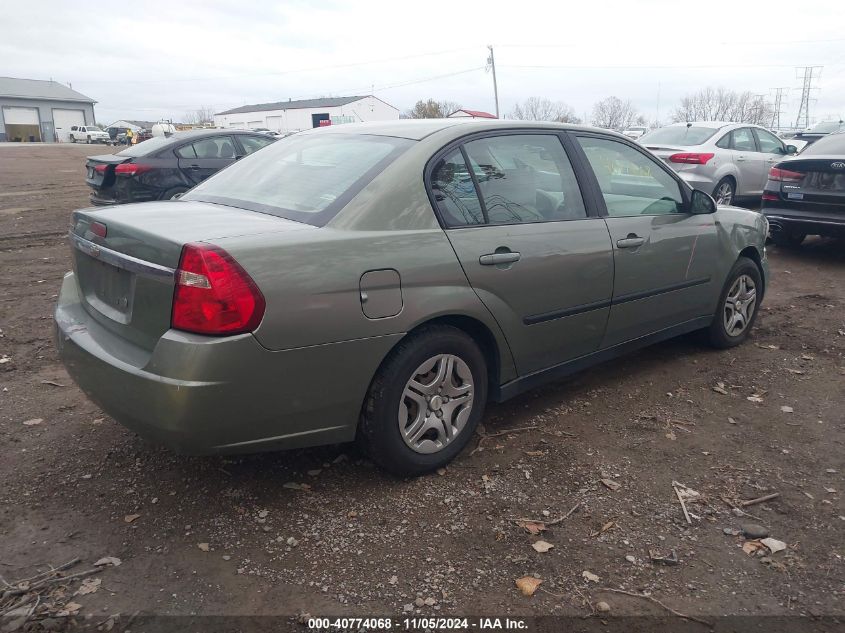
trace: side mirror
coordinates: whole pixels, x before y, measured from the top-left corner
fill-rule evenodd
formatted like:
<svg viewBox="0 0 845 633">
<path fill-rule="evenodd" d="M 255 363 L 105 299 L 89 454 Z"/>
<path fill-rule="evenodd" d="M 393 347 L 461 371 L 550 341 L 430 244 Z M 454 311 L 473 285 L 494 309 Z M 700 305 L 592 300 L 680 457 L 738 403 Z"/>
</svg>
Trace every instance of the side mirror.
<svg viewBox="0 0 845 633">
<path fill-rule="evenodd" d="M 789 155 L 797 154 L 799 149 L 795 146 L 790 144 L 791 145 L 786 145 L 786 154 Z"/>
<path fill-rule="evenodd" d="M 715 200 L 708 194 L 695 188 L 692 193 L 690 208 L 692 214 L 710 214 L 716 212 L 717 208 Z"/>
</svg>

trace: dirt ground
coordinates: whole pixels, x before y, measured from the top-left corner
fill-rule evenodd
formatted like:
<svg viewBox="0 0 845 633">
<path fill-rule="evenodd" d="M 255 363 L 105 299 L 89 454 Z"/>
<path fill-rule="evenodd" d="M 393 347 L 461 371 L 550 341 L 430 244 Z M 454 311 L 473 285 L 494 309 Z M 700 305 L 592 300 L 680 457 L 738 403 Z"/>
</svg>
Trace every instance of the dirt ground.
<svg viewBox="0 0 845 633">
<path fill-rule="evenodd" d="M 673 616 L 653 601 L 608 590 L 648 593 L 672 609 L 704 619 L 720 615 L 845 615 L 845 530 L 843 441 L 845 428 L 845 243 L 814 238 L 792 252 L 769 246 L 772 280 L 752 339 L 738 349 L 716 352 L 687 337 L 661 344 L 488 409 L 480 437 L 443 473 L 402 481 L 382 473 L 348 446 L 232 458 L 184 458 L 144 442 L 99 411 L 71 382 L 53 351 L 51 314 L 62 276 L 70 267 L 66 234 L 71 210 L 87 205 L 83 157 L 113 150 L 89 146 L 0 146 L 0 577 L 9 584 L 78 557 L 81 561 L 66 573 L 87 570 L 100 557 L 119 557 L 121 565 L 103 567 L 94 591 L 73 596 L 81 582 L 69 581 L 44 599 L 56 607 L 73 600 L 89 621 L 102 622 L 112 614 L 453 615 L 588 615 L 602 601 L 613 615 Z M 741 527 L 758 523 L 787 546 L 785 551 L 744 553 Z M 531 535 L 512 519 L 527 517 L 549 522 L 572 512 L 540 535 Z M 531 598 L 520 593 L 514 581 L 529 574 L 544 581 Z M 701 493 L 686 500 L 692 523 L 687 524 L 672 481 Z M 730 507 L 773 492 L 780 497 L 747 507 L 748 517 Z M 675 566 L 652 562 L 649 552 L 678 555 Z M 530 547 L 540 538 L 555 546 L 543 554 Z"/>
</svg>

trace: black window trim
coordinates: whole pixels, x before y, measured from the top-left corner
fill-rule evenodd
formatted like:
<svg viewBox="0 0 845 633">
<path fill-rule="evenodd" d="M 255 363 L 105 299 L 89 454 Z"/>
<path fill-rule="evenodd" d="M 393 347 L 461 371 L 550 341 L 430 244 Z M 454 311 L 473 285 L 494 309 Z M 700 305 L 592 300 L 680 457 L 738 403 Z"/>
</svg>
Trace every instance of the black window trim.
<svg viewBox="0 0 845 633">
<path fill-rule="evenodd" d="M 485 227 L 512 226 L 580 221 L 588 219 L 601 219 L 598 203 L 589 187 L 585 187 L 582 179 L 586 175 L 570 139 L 567 135 L 568 130 L 551 128 L 507 128 L 481 131 L 467 134 L 454 139 L 439 149 L 429 158 L 424 167 L 423 174 L 424 185 L 433 211 L 438 222 L 443 230 L 456 230 L 475 229 Z M 487 216 L 486 207 L 470 162 L 463 146 L 472 141 L 486 138 L 516 135 L 537 135 L 557 137 L 573 170 L 576 182 L 580 191 L 586 214 L 585 218 L 547 220 L 526 222 L 490 223 Z M 472 178 L 476 195 L 480 203 L 486 221 L 482 224 L 449 225 L 442 216 L 431 185 L 431 179 L 435 167 L 446 155 L 459 148 Z"/>
<path fill-rule="evenodd" d="M 597 197 L 598 207 L 603 218 L 616 217 L 655 217 L 646 215 L 638 216 L 610 216 L 597 178 L 582 147 L 576 140 L 580 137 L 589 137 L 618 142 L 635 150 L 651 161 L 678 183 L 686 210 L 682 213 L 662 215 L 693 215 L 690 209 L 691 203 L 692 187 L 687 183 L 675 172 L 669 168 L 655 156 L 642 147 L 626 138 L 612 134 L 605 134 L 595 131 L 583 131 L 578 130 L 569 132 L 580 159 L 588 170 L 587 180 L 593 190 L 593 195 Z"/>
</svg>

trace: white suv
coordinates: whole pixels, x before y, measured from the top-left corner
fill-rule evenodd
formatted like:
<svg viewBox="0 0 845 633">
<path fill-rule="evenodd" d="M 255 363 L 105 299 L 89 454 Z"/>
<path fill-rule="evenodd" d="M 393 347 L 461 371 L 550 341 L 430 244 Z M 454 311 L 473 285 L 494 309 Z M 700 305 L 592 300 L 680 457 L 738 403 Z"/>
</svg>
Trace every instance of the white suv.
<svg viewBox="0 0 845 633">
<path fill-rule="evenodd" d="M 83 141 L 90 144 L 98 142 L 107 143 L 112 142 L 108 133 L 95 126 L 72 126 L 69 135 L 69 140 L 73 143 L 79 141 Z"/>
</svg>

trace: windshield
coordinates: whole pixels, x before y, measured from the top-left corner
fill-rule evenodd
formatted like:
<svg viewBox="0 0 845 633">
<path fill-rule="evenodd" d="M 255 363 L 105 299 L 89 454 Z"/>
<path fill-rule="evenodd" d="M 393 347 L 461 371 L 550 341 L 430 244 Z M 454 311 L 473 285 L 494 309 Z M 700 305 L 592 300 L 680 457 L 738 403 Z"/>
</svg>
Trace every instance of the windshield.
<svg viewBox="0 0 845 633">
<path fill-rule="evenodd" d="M 139 143 L 117 153 L 118 156 L 135 157 L 147 156 L 159 150 L 172 142 L 172 136 L 170 137 L 154 137 Z"/>
<path fill-rule="evenodd" d="M 812 155 L 842 155 L 845 159 L 845 133 L 837 133 L 823 138 L 808 146 L 801 152 L 801 156 Z"/>
<path fill-rule="evenodd" d="M 369 182 L 400 154 L 413 144 L 409 139 L 366 135 L 316 133 L 289 137 L 247 157 L 197 186 L 182 198 L 228 205 L 274 215 L 318 226 L 324 225 Z"/>
<path fill-rule="evenodd" d="M 680 125 L 682 126 L 670 126 L 658 129 L 644 135 L 639 140 L 643 145 L 656 144 L 664 144 L 680 146 L 689 146 L 700 145 L 711 137 L 717 132 L 717 128 L 689 126 Z"/>
</svg>

